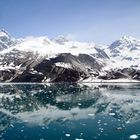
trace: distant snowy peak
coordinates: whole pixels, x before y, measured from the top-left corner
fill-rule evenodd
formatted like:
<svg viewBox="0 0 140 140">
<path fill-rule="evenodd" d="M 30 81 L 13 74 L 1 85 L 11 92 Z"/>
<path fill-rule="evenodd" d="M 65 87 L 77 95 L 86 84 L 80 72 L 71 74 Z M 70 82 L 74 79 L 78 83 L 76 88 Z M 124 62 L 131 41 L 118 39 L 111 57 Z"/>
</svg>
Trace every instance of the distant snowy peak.
<svg viewBox="0 0 140 140">
<path fill-rule="evenodd" d="M 140 44 L 140 40 L 137 39 L 133 37 L 129 36 L 124 36 L 120 39 L 122 42 L 129 43 L 133 43 L 136 44 L 134 43 Z"/>
<path fill-rule="evenodd" d="M 15 45 L 16 43 L 17 45 L 17 40 L 10 36 L 10 34 L 6 31 L 2 29 L 1 31 L 0 29 L 0 49 L 1 51 Z"/>
<path fill-rule="evenodd" d="M 0 38 L 3 37 L 9 37 L 10 36 L 8 32 L 3 29 L 1 30 L 0 31 Z"/>
<path fill-rule="evenodd" d="M 61 35 L 60 35 L 58 36 L 57 37 L 52 39 L 52 41 L 61 45 L 64 45 L 66 41 L 67 43 L 69 41 L 65 36 Z"/>
<path fill-rule="evenodd" d="M 135 47 L 140 47 L 140 40 L 137 39 L 133 37 L 129 36 L 123 36 L 122 38 L 112 43 L 109 47 L 110 49 L 114 49 L 126 47 L 131 49 Z"/>
<path fill-rule="evenodd" d="M 117 40 L 111 44 L 108 48 L 105 49 L 105 51 L 109 56 L 112 61 L 113 61 L 117 68 L 120 67 L 138 67 L 136 68 L 140 67 L 140 40 L 130 36 L 123 36 L 121 39 Z"/>
</svg>

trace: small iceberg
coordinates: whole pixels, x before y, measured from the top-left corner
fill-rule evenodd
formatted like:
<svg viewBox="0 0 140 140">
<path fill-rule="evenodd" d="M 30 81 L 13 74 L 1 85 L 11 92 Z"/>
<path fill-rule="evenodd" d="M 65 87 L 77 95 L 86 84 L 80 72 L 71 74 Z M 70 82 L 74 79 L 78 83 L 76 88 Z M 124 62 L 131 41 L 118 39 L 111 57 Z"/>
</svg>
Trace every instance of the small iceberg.
<svg viewBox="0 0 140 140">
<path fill-rule="evenodd" d="M 130 136 L 130 139 L 137 139 L 139 137 L 135 134 L 134 134 Z"/>
</svg>

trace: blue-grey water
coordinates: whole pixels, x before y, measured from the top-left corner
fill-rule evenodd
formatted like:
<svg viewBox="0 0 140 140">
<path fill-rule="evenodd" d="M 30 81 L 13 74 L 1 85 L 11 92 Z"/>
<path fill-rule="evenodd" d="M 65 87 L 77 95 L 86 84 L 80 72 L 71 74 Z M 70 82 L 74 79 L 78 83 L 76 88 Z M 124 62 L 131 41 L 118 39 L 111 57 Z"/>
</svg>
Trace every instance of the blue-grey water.
<svg viewBox="0 0 140 140">
<path fill-rule="evenodd" d="M 119 140 L 140 139 L 140 84 L 108 84 L 104 85 L 98 84 L 52 84 L 48 85 L 44 84 L 0 84 L 0 140 L 67 140 Z"/>
</svg>

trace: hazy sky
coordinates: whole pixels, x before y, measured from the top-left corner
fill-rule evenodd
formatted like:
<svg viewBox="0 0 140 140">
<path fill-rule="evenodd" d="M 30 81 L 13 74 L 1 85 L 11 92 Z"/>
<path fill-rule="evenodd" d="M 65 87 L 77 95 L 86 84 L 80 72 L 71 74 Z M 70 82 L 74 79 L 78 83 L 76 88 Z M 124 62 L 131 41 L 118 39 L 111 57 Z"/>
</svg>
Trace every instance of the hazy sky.
<svg viewBox="0 0 140 140">
<path fill-rule="evenodd" d="M 72 39 L 75 39 L 81 41 L 93 41 L 96 43 L 101 43 L 108 44 L 124 35 L 129 35 L 140 39 L 140 0 L 0 0 L 0 27 L 5 29 L 15 37 L 21 37 L 33 35 L 34 36 L 46 35 L 50 38 L 55 37 L 59 35 L 64 35 Z"/>
</svg>

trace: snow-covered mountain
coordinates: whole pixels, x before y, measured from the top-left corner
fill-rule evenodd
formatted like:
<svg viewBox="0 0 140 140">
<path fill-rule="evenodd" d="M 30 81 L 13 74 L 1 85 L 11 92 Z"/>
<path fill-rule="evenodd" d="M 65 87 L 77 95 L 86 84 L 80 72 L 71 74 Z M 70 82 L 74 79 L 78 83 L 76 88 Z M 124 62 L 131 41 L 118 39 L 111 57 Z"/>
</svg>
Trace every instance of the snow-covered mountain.
<svg viewBox="0 0 140 140">
<path fill-rule="evenodd" d="M 116 41 L 109 46 L 105 46 L 92 43 L 73 41 L 69 40 L 63 36 L 59 36 L 53 39 L 49 39 L 47 36 L 37 37 L 28 37 L 20 39 L 16 39 L 12 37 L 6 31 L 2 30 L 0 32 L 0 81 L 3 82 L 75 82 L 79 81 L 92 82 L 98 82 L 110 80 L 117 80 L 123 79 L 134 80 L 139 80 L 140 78 L 139 64 L 140 60 L 139 54 L 140 46 L 140 40 L 130 37 L 123 37 L 119 40 Z"/>
<path fill-rule="evenodd" d="M 140 40 L 134 38 L 129 36 L 123 36 L 122 38 L 112 43 L 106 50 L 107 54 L 110 56 L 111 60 L 115 61 L 116 65 L 122 67 L 140 67 Z"/>
</svg>

